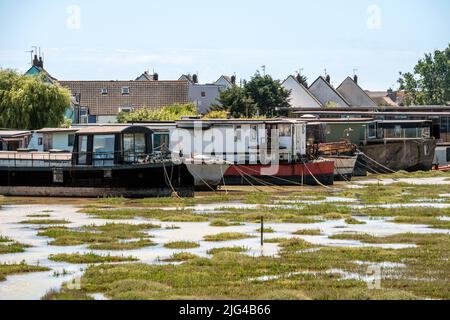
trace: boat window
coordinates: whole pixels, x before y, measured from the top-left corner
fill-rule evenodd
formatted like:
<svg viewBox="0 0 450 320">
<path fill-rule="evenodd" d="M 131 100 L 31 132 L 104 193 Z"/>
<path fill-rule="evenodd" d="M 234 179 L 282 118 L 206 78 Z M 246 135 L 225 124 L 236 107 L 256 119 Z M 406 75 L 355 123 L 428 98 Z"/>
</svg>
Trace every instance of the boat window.
<svg viewBox="0 0 450 320">
<path fill-rule="evenodd" d="M 447 163 L 450 162 L 450 147 L 446 148 L 446 157 Z"/>
<path fill-rule="evenodd" d="M 115 135 L 95 135 L 93 141 L 93 156 L 94 166 L 110 166 L 114 164 L 114 147 Z"/>
<path fill-rule="evenodd" d="M 282 137 L 290 137 L 291 135 L 291 125 L 279 125 L 279 136 Z"/>
<path fill-rule="evenodd" d="M 168 150 L 169 146 L 169 133 L 155 133 L 153 136 L 153 148 L 155 152 L 165 152 Z"/>
<path fill-rule="evenodd" d="M 87 136 L 79 136 L 78 145 L 79 143 L 78 150 L 79 154 L 78 155 L 78 164 L 82 165 L 86 165 L 87 163 Z"/>
<path fill-rule="evenodd" d="M 69 134 L 68 137 L 68 146 L 72 146 L 74 145 L 74 141 L 75 135 L 73 134 Z"/>
<path fill-rule="evenodd" d="M 369 124 L 368 131 L 368 138 L 376 138 L 376 127 L 375 123 L 371 123 L 373 124 Z"/>
<path fill-rule="evenodd" d="M 240 125 L 237 125 L 235 131 L 235 141 L 241 141 L 242 136 L 242 132 L 241 127 Z"/>
<path fill-rule="evenodd" d="M 138 134 L 124 134 L 123 138 L 123 142 L 124 162 L 127 163 L 134 163 L 138 162 L 146 157 L 146 145 L 145 134 L 140 133 Z"/>
<path fill-rule="evenodd" d="M 258 130 L 257 126 L 251 126 L 251 139 L 254 141 L 256 141 L 258 137 Z"/>
</svg>

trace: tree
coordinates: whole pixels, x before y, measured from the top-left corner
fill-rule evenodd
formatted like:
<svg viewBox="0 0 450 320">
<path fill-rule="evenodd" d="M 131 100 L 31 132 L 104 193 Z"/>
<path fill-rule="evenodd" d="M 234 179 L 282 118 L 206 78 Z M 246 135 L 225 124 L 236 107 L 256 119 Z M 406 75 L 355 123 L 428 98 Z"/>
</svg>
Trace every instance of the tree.
<svg viewBox="0 0 450 320">
<path fill-rule="evenodd" d="M 298 73 L 296 76 L 296 80 L 306 88 L 308 88 L 307 77 L 302 75 Z"/>
<path fill-rule="evenodd" d="M 228 112 L 225 110 L 222 111 L 218 110 L 213 110 L 204 115 L 203 119 L 227 119 L 228 117 Z"/>
<path fill-rule="evenodd" d="M 43 76 L 28 76 L 20 75 L 14 71 L 10 70 L 0 70 L 0 127 L 6 128 L 34 130 L 46 127 L 58 127 L 64 124 L 64 115 L 66 110 L 70 107 L 71 101 L 71 96 L 69 91 L 56 84 L 49 83 L 44 80 Z"/>
<path fill-rule="evenodd" d="M 221 92 L 220 97 L 218 100 L 219 104 L 213 106 L 215 110 L 228 110 L 233 118 L 262 116 L 269 117 L 277 116 L 283 113 L 277 109 L 289 107 L 289 101 L 290 91 L 282 87 L 280 81 L 272 79 L 269 75 L 262 76 L 258 73 L 249 81 L 244 83 L 243 87 L 233 86 Z"/>
<path fill-rule="evenodd" d="M 261 76 L 260 74 L 256 74 L 244 87 L 244 90 L 247 97 L 252 99 L 255 104 L 258 111 L 259 115 L 270 117 L 276 116 L 282 113 L 277 109 L 281 108 L 287 108 L 290 106 L 289 101 L 290 91 L 284 88 L 278 80 L 274 80 L 270 75 Z"/>
<path fill-rule="evenodd" d="M 228 111 L 230 115 L 234 118 L 250 118 L 255 116 L 257 112 L 257 107 L 253 100 L 247 96 L 245 90 L 238 86 L 234 85 L 234 86 L 220 92 L 220 96 L 217 104 L 213 104 L 212 109 L 214 111 Z"/>
<path fill-rule="evenodd" d="M 118 123 L 146 122 L 144 121 L 175 121 L 179 120 L 185 116 L 196 116 L 197 114 L 196 106 L 193 104 L 176 104 L 164 107 L 160 109 L 156 110 L 143 108 L 136 111 L 130 112 L 123 112 L 119 113 L 118 118 Z"/>
<path fill-rule="evenodd" d="M 414 67 L 414 72 L 400 73 L 401 78 L 398 81 L 400 85 L 400 90 L 404 90 L 407 94 L 403 102 L 404 105 L 441 105 L 450 103 L 450 45 L 443 51 L 436 50 L 434 53 L 426 54 L 424 58 L 418 61 L 418 64 Z"/>
</svg>

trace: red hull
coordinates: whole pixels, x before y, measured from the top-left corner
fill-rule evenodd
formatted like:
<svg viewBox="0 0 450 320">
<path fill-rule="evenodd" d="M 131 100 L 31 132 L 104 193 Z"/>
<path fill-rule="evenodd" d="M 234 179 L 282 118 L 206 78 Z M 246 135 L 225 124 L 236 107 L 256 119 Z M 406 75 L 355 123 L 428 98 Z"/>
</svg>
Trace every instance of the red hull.
<svg viewBox="0 0 450 320">
<path fill-rule="evenodd" d="M 249 176 L 271 182 L 276 184 L 283 185 L 297 184 L 302 182 L 305 184 L 317 184 L 317 179 L 320 183 L 327 184 L 333 184 L 334 174 L 334 161 L 324 161 L 322 162 L 311 162 L 304 164 L 299 163 L 293 164 L 281 164 L 277 166 L 256 164 L 244 165 L 233 165 L 227 170 L 224 176 L 227 183 L 234 184 L 246 184 L 249 182 L 243 176 L 247 177 Z"/>
</svg>

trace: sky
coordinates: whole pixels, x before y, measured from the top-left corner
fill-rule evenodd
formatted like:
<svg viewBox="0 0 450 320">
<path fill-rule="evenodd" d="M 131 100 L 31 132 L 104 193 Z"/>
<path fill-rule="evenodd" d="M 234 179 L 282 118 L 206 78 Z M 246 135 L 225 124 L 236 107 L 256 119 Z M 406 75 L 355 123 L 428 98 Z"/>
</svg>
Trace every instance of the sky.
<svg viewBox="0 0 450 320">
<path fill-rule="evenodd" d="M 158 72 L 160 79 L 176 80 L 184 73 L 198 73 L 201 84 L 213 82 L 223 74 L 228 75 L 236 74 L 238 79 L 248 79 L 259 69 L 281 80 L 300 71 L 311 83 L 326 70 L 335 86 L 356 71 L 362 87 L 369 90 L 383 90 L 396 87 L 400 71 L 411 71 L 417 62 L 425 53 L 446 48 L 450 42 L 450 0 L 340 0 L 226 0 L 222 1 L 200 0 L 129 0 L 125 1 L 83 0 L 0 0 L 0 67 L 26 71 L 30 66 L 30 53 L 25 52 L 38 45 L 44 54 L 45 68 L 51 75 L 61 80 L 132 80 L 146 70 Z"/>
</svg>

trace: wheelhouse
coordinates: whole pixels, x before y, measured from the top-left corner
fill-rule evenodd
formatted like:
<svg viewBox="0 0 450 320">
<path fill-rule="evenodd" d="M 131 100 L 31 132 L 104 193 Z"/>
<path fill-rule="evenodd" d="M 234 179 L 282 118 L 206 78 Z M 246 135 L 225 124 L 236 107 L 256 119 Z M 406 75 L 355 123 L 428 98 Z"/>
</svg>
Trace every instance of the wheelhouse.
<svg viewBox="0 0 450 320">
<path fill-rule="evenodd" d="M 145 163 L 153 151 L 152 141 L 153 137 L 153 130 L 142 126 L 98 126 L 94 127 L 86 127 L 79 130 L 75 136 L 72 163 L 75 165 L 82 165 L 98 167 L 103 167 L 119 165 L 129 165 L 141 163 Z"/>
</svg>

